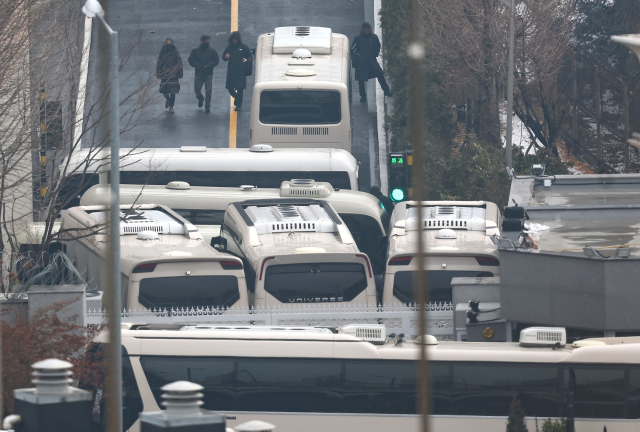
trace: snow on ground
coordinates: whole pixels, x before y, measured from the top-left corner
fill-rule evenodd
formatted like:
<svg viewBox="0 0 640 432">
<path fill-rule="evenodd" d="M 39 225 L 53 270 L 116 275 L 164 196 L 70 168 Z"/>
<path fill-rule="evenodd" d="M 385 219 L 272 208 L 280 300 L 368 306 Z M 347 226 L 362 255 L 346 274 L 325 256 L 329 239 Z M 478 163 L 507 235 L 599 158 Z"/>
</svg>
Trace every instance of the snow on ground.
<svg viewBox="0 0 640 432">
<path fill-rule="evenodd" d="M 514 115 L 512 123 L 513 127 L 512 134 L 512 143 L 515 145 L 520 147 L 523 153 L 527 151 L 527 149 L 531 143 L 531 139 L 526 127 L 521 121 L 518 116 Z M 506 101 L 500 104 L 500 114 L 501 130 L 503 147 L 506 146 L 506 126 L 507 122 L 506 105 L 507 107 Z M 536 148 L 534 145 L 529 152 L 529 154 L 535 154 Z"/>
</svg>

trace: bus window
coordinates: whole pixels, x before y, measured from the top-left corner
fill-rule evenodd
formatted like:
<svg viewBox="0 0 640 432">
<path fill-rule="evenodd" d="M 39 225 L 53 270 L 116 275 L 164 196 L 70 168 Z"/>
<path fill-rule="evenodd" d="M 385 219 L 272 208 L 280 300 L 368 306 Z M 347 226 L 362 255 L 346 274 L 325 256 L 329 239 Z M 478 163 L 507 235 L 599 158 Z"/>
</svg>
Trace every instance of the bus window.
<svg viewBox="0 0 640 432">
<path fill-rule="evenodd" d="M 224 218 L 225 210 L 201 210 L 179 209 L 173 209 L 174 211 L 194 225 L 222 225 Z"/>
<path fill-rule="evenodd" d="M 335 188 L 350 190 L 352 185 L 347 171 L 219 171 L 215 172 L 211 171 L 121 171 L 121 184 L 150 185 L 165 185 L 172 181 L 185 181 L 192 186 L 223 187 L 238 187 L 242 185 L 251 185 L 261 188 L 280 188 L 282 182 L 297 178 L 313 179 L 318 182 L 329 182 Z"/>
<path fill-rule="evenodd" d="M 429 289 L 429 301 L 452 301 L 451 279 L 455 277 L 494 277 L 493 273 L 484 271 L 459 271 L 436 270 L 427 272 L 427 285 Z M 393 289 L 394 295 L 399 299 L 405 303 L 410 303 L 414 302 L 414 289 L 415 271 L 400 271 L 395 273 Z"/>
<path fill-rule="evenodd" d="M 204 409 L 215 410 L 234 410 L 234 369 L 235 361 L 231 358 L 207 357 L 202 358 L 194 357 L 146 356 L 140 356 L 140 362 L 154 397 L 160 408 L 163 401 L 161 387 L 167 384 L 177 381 L 188 381 L 198 383 L 204 387 L 202 391 L 203 395 Z"/>
<path fill-rule="evenodd" d="M 453 370 L 453 415 L 508 416 L 510 403 L 515 394 L 520 398 L 527 416 L 546 418 L 558 416 L 560 408 L 560 400 L 558 367 L 553 364 L 545 365 L 497 363 L 454 363 Z"/>
<path fill-rule="evenodd" d="M 336 91 L 323 90 L 265 90 L 260 95 L 260 104 L 259 119 L 262 124 L 337 124 L 341 122 L 341 110 L 340 93 Z"/>
<path fill-rule="evenodd" d="M 225 307 L 234 304 L 240 297 L 237 277 L 229 275 L 212 275 L 208 276 L 190 276 L 145 278 L 140 281 L 139 294 L 139 303 L 150 309 L 155 308 L 190 307 Z"/>
<path fill-rule="evenodd" d="M 236 381 L 237 385 L 236 406 L 236 411 L 279 412 L 342 412 L 342 366 L 340 361 L 326 359 L 318 360 L 297 359 L 239 358 L 237 362 L 237 372 Z"/>
<path fill-rule="evenodd" d="M 344 411 L 350 413 L 379 413 L 414 414 L 416 410 L 416 396 L 415 381 L 416 367 L 414 362 L 406 361 L 390 361 L 365 360 L 361 361 L 347 361 L 345 369 Z"/>
<path fill-rule="evenodd" d="M 267 267 L 264 285 L 264 289 L 282 303 L 306 302 L 349 302 L 368 287 L 364 266 L 360 264 L 350 263 L 305 263 L 298 264 L 274 265 Z"/>
<path fill-rule="evenodd" d="M 625 371 L 621 368 L 586 367 L 578 366 L 571 368 L 575 371 L 574 408 L 575 417 L 580 418 L 625 418 L 625 398 L 626 394 L 625 383 Z M 569 370 L 565 369 L 565 382 L 568 382 Z"/>
<path fill-rule="evenodd" d="M 99 183 L 99 174 L 74 174 L 63 180 L 63 184 L 60 190 L 57 201 L 61 205 L 63 209 L 79 206 L 80 204 L 80 197 L 91 187 Z"/>
</svg>

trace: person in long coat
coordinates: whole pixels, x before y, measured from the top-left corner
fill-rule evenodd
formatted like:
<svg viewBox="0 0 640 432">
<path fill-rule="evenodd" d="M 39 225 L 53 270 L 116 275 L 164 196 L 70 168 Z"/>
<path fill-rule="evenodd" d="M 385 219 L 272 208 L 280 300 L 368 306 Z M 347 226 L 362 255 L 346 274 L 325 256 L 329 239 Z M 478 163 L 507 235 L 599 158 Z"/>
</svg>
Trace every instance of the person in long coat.
<svg viewBox="0 0 640 432">
<path fill-rule="evenodd" d="M 200 46 L 192 50 L 188 59 L 189 63 L 195 70 L 194 90 L 198 103 L 198 107 L 205 105 L 205 112 L 209 114 L 210 110 L 212 91 L 212 77 L 214 68 L 218 65 L 219 59 L 217 51 L 210 46 L 211 38 L 207 35 L 202 35 Z M 201 92 L 203 84 L 205 88 L 205 97 L 203 97 Z"/>
<path fill-rule="evenodd" d="M 246 87 L 246 77 L 251 74 L 252 66 L 252 54 L 249 48 L 241 42 L 241 34 L 237 31 L 233 31 L 229 38 L 229 44 L 224 51 L 223 56 L 223 60 L 228 62 L 226 81 L 226 87 L 231 95 L 234 99 L 235 110 L 238 111 L 241 109 L 243 100 L 243 91 Z"/>
<path fill-rule="evenodd" d="M 170 113 L 174 113 L 175 96 L 180 90 L 179 79 L 183 78 L 183 66 L 181 57 L 171 38 L 167 38 L 162 47 L 157 61 L 156 72 L 156 77 L 161 80 L 160 85 L 159 92 L 165 96 L 166 101 L 165 108 L 169 108 Z"/>
<path fill-rule="evenodd" d="M 370 24 L 365 22 L 362 26 L 360 34 L 354 38 L 351 50 L 353 62 L 353 67 L 355 67 L 355 78 L 359 84 L 359 90 L 362 102 L 367 100 L 365 83 L 370 79 L 377 78 L 383 91 L 386 96 L 392 96 L 391 92 L 384 76 L 384 73 L 376 58 L 380 55 L 381 44 L 378 36 L 373 33 Z"/>
</svg>

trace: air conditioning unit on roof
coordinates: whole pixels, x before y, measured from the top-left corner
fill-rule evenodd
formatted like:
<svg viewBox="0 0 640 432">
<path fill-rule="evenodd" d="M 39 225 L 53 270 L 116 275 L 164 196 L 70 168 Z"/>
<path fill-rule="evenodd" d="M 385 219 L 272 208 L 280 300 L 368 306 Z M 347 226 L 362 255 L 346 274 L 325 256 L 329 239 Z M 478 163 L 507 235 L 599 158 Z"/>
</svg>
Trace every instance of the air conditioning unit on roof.
<svg viewBox="0 0 640 432">
<path fill-rule="evenodd" d="M 338 328 L 338 334 L 345 334 L 353 336 L 360 340 L 377 344 L 384 344 L 386 339 L 386 328 L 384 324 L 350 324 Z"/>
<path fill-rule="evenodd" d="M 296 50 L 300 48 L 308 49 L 311 54 L 322 54 L 327 55 L 331 54 L 331 47 L 332 31 L 330 28 L 320 27 L 296 26 L 298 27 L 279 27 L 275 29 L 273 43 L 273 54 L 291 54 Z"/>
<path fill-rule="evenodd" d="M 331 195 L 332 191 L 332 187 L 330 183 L 326 182 L 315 182 L 314 180 L 304 179 L 294 179 L 290 181 L 286 181 L 281 184 L 280 193 L 280 197 L 294 197 L 317 198 L 325 198 Z"/>
<path fill-rule="evenodd" d="M 559 327 L 530 327 L 521 331 L 519 342 L 521 346 L 554 346 L 558 344 L 563 346 L 566 345 L 566 329 Z"/>
<path fill-rule="evenodd" d="M 278 233 L 299 232 L 333 233 L 338 231 L 335 223 L 327 213 L 321 206 L 316 204 L 304 205 L 286 205 L 255 206 L 249 206 L 245 208 L 245 211 L 252 221 L 259 235 L 264 234 Z"/>
</svg>

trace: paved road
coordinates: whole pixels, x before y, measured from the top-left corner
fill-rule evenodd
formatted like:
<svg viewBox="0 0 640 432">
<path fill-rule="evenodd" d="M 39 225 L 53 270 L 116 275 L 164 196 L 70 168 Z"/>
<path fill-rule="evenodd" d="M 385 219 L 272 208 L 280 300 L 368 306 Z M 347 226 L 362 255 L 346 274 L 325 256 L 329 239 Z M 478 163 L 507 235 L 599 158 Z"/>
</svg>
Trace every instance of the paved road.
<svg viewBox="0 0 640 432">
<path fill-rule="evenodd" d="M 203 145 L 209 147 L 229 147 L 230 99 L 225 87 L 226 63 L 222 62 L 214 71 L 212 106 L 210 115 L 198 108 L 193 89 L 194 70 L 186 63 L 190 51 L 199 44 L 199 35 L 208 34 L 212 37 L 212 46 L 221 54 L 225 48 L 231 28 L 232 0 L 185 0 L 173 1 L 141 0 L 109 0 L 109 13 L 107 19 L 112 27 L 120 32 L 120 53 L 133 46 L 130 57 L 121 73 L 121 94 L 123 98 L 140 87 L 140 82 L 155 71 L 155 63 L 162 44 L 167 37 L 173 38 L 185 64 L 180 93 L 176 97 L 175 114 L 170 115 L 164 107 L 164 99 L 155 85 L 141 121 L 132 130 L 122 134 L 123 147 L 178 147 L 182 145 Z M 269 32 L 279 26 L 302 25 L 331 27 L 334 32 L 346 34 L 351 40 L 358 32 L 361 24 L 365 19 L 365 5 L 368 0 L 327 0 L 319 1 L 297 0 L 238 0 L 238 30 L 242 33 L 244 43 L 254 49 L 259 34 Z M 371 117 L 366 103 L 361 105 L 354 81 L 352 110 L 353 124 L 353 154 L 360 163 L 361 188 L 367 191 L 370 183 L 369 165 Z M 252 75 L 248 80 L 244 106 L 237 118 L 236 147 L 249 147 L 249 125 L 253 80 Z M 90 84 L 95 73 L 91 66 L 95 64 L 95 32 L 94 28 L 89 77 Z M 129 102 L 122 110 L 131 107 Z"/>
</svg>

